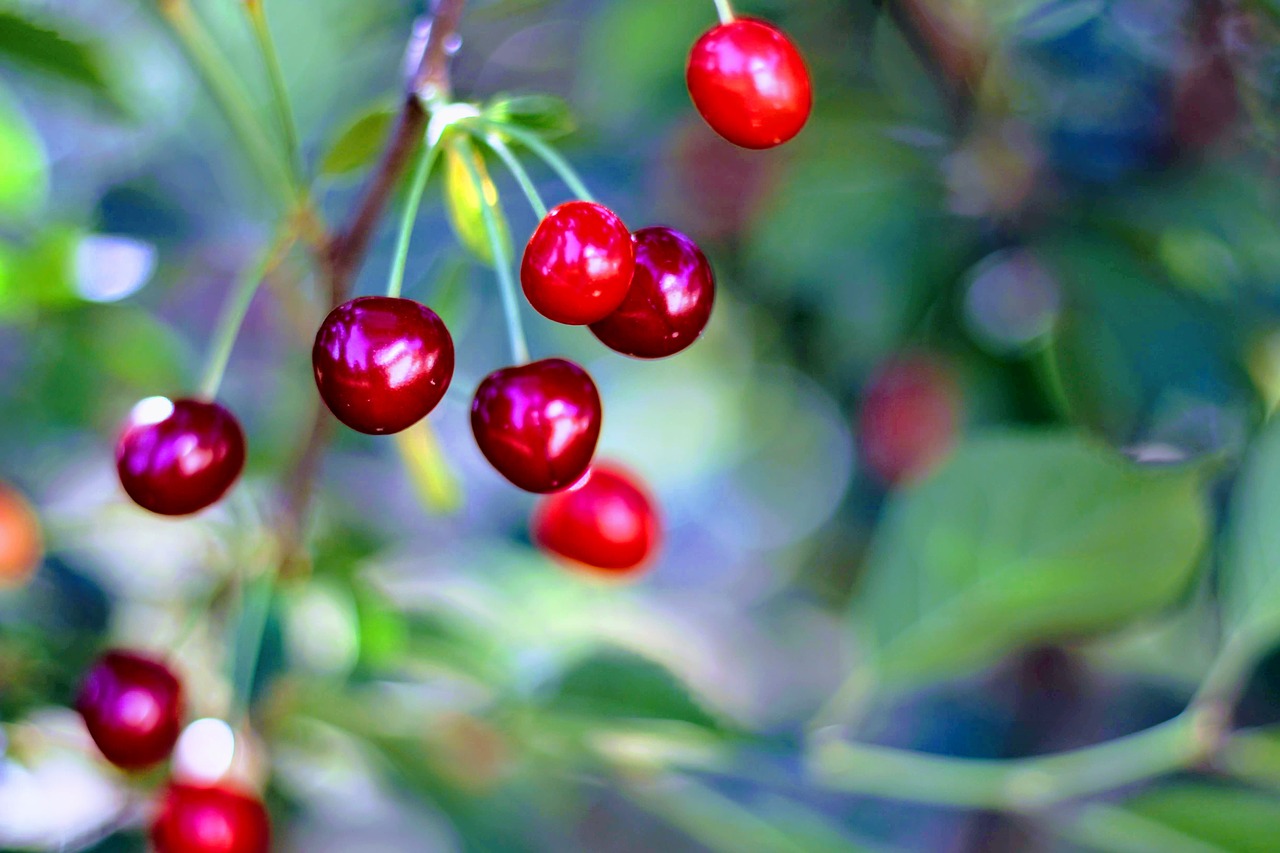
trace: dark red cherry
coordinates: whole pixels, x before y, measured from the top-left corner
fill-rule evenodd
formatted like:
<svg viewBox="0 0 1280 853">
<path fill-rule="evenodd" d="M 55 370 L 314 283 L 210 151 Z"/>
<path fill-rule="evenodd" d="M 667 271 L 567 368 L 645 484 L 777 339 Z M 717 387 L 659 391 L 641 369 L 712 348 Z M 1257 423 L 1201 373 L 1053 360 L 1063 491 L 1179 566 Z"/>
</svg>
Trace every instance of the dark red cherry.
<svg viewBox="0 0 1280 853">
<path fill-rule="evenodd" d="M 175 783 L 170 785 L 163 795 L 158 812 L 151 827 L 151 841 L 158 853 L 268 853 L 270 846 L 270 822 L 266 809 L 259 800 L 245 793 L 223 786 L 199 786 Z"/>
<path fill-rule="evenodd" d="M 95 662 L 86 675 L 76 699 L 76 708 L 81 715 L 91 736 L 101 752 L 112 763 L 124 769 L 143 769 L 164 760 L 169 756 L 180 734 L 184 711 L 183 691 L 179 681 L 163 662 L 150 657 L 128 651 L 110 651 Z"/>
<path fill-rule="evenodd" d="M 610 463 L 596 463 L 580 482 L 569 489 L 543 498 L 535 510 L 531 527 L 534 540 L 545 551 L 576 564 L 613 576 L 632 576 L 645 569 L 660 540 L 660 524 L 654 502 L 637 477 L 621 467 Z"/>
<path fill-rule="evenodd" d="M 242 429 L 233 415 L 217 403 L 190 399 L 169 400 L 163 397 L 151 397 L 138 402 L 130 413 L 116 447 L 117 470 L 124 490 L 140 506 L 163 515 L 185 515 L 204 509 L 220 499 L 232 486 L 243 469 L 245 458 L 245 441 Z"/>
<path fill-rule="evenodd" d="M 883 483 L 896 484 L 919 479 L 934 469 L 954 444 L 960 418 L 961 396 L 957 382 L 948 367 L 930 355 L 915 353 L 895 358 L 880 367 L 872 377 L 862 399 L 858 429 L 859 449 L 865 464 Z"/>
<path fill-rule="evenodd" d="M 680 352 L 700 336 L 710 318 L 715 288 L 713 272 L 703 253 L 692 240 L 680 232 L 664 227 L 652 227 L 638 230 L 633 236 L 635 251 L 635 271 L 630 289 L 621 306 L 606 318 L 590 326 L 592 332 L 605 344 L 618 352 L 641 358 L 661 358 Z"/>
<path fill-rule="evenodd" d="M 745 148 L 760 149 L 773 147 L 789 140 L 799 133 L 808 119 L 813 104 L 810 77 L 800 52 L 786 35 L 770 24 L 759 20 L 744 18 L 713 27 L 698 40 L 691 51 L 686 72 L 688 88 L 697 110 L 714 130 L 729 141 Z"/>
<path fill-rule="evenodd" d="M 355 431 L 376 435 L 396 433 L 424 418 L 440 401 L 451 383 L 455 358 L 452 337 L 439 317 L 429 308 L 413 300 L 379 296 L 355 298 L 335 308 L 320 326 L 313 348 L 313 368 L 319 394 L 336 417 Z"/>
<path fill-rule="evenodd" d="M 540 222 L 525 249 L 521 269 L 521 283 L 530 304 L 541 314 L 554 321 L 571 325 L 585 325 L 604 318 L 621 304 L 631 283 L 634 266 L 634 255 L 630 233 L 619 217 L 603 205 L 582 201 L 572 201 L 554 208 Z"/>
<path fill-rule="evenodd" d="M 481 383 L 474 398 L 471 419 L 476 442 L 487 460 L 514 485 L 531 492 L 546 493 L 563 489 L 578 481 L 589 467 L 598 440 L 602 418 L 601 401 L 593 380 L 580 366 L 566 360 L 554 358 L 494 371 Z"/>
</svg>

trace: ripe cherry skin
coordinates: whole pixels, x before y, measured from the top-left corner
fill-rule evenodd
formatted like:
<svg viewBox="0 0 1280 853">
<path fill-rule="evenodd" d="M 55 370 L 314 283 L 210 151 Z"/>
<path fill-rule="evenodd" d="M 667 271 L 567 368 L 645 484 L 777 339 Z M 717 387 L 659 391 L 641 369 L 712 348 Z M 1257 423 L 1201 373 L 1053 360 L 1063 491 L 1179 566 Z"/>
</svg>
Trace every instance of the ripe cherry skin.
<svg viewBox="0 0 1280 853">
<path fill-rule="evenodd" d="M 245 459 L 245 438 L 239 423 L 229 411 L 216 403 L 190 399 L 169 400 L 161 396 L 141 400 L 130 413 L 116 447 L 116 462 L 120 481 L 127 494 L 139 505 L 158 514 L 176 516 L 194 513 L 216 503 L 230 488 L 243 470 Z"/>
<path fill-rule="evenodd" d="M 533 493 L 550 493 L 577 483 L 591 463 L 601 428 L 602 408 L 598 391 L 590 376 L 579 366 L 566 360 L 554 358 L 494 371 L 479 386 L 472 405 L 472 428 L 479 448 L 495 469 L 515 485 Z"/>
<path fill-rule="evenodd" d="M 880 367 L 870 380 L 862 400 L 858 427 L 859 449 L 865 465 L 884 483 L 895 485 L 917 480 L 932 471 L 952 447 L 959 426 L 961 397 L 958 385 L 948 367 L 933 357 L 920 352 L 894 358 Z"/>
<path fill-rule="evenodd" d="M 660 539 L 660 523 L 653 500 L 637 478 L 622 467 L 609 463 L 596 463 L 580 482 L 569 489 L 543 498 L 535 510 L 531 527 L 534 540 L 544 551 L 573 563 L 614 577 L 634 576 L 647 567 Z"/>
<path fill-rule="evenodd" d="M 585 325 L 601 320 L 621 304 L 631 284 L 634 266 L 634 252 L 630 233 L 619 217 L 603 205 L 584 201 L 571 201 L 554 208 L 540 222 L 525 248 L 521 269 L 521 282 L 528 301 L 542 315 L 556 322 L 571 325 Z"/>
<path fill-rule="evenodd" d="M 451 383 L 455 360 L 453 341 L 442 320 L 429 308 L 413 300 L 380 296 L 354 298 L 332 310 L 318 330 L 313 349 L 313 372 L 322 399 L 338 419 L 358 432 L 377 435 L 396 433 L 424 418 L 440 401 Z"/>
<path fill-rule="evenodd" d="M 159 811 L 151 827 L 151 841 L 158 853 L 268 853 L 270 846 L 270 820 L 265 808 L 258 799 L 224 786 L 201 786 L 171 783 L 163 795 Z"/>
<path fill-rule="evenodd" d="M 182 685 L 164 663 L 150 657 L 132 652 L 115 650 L 105 653 L 88 671 L 77 696 L 76 705 L 94 742 L 107 760 L 123 769 L 138 770 L 158 763 L 169 756 L 180 734 L 184 710 Z"/>
<path fill-rule="evenodd" d="M 634 357 L 650 359 L 670 356 L 686 348 L 700 336 L 711 316 L 715 287 L 712 269 L 698 246 L 684 234 L 666 227 L 648 227 L 634 233 L 635 271 L 631 286 L 622 304 L 609 316 L 589 327 L 597 338 L 614 350 Z"/>
<path fill-rule="evenodd" d="M 744 148 L 765 149 L 784 143 L 798 134 L 808 119 L 812 105 L 812 91 L 809 73 L 800 52 L 788 37 L 774 26 L 760 20 L 742 18 L 710 29 L 694 45 L 687 64 L 686 81 L 695 107 L 711 127 L 727 140 Z"/>
</svg>

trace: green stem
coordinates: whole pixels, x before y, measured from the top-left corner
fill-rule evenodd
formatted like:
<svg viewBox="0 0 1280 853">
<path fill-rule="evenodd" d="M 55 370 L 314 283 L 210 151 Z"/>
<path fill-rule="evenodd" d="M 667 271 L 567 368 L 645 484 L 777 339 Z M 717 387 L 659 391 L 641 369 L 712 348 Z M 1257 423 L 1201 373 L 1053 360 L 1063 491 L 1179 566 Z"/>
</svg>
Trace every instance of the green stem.
<svg viewBox="0 0 1280 853">
<path fill-rule="evenodd" d="M 523 364 L 529 361 L 529 352 L 520 314 L 515 282 L 511 270 L 511 260 L 507 255 L 507 250 L 498 227 L 496 214 L 494 209 L 500 202 L 491 200 L 473 160 L 467 156 L 461 156 L 462 161 L 481 201 L 481 212 L 493 255 L 495 269 L 499 281 L 511 351 L 515 364 Z"/>
<path fill-rule="evenodd" d="M 1216 758 L 1215 768 L 1239 780 L 1274 793 L 1280 793 L 1280 737 L 1271 729 L 1237 731 L 1231 735 Z"/>
<path fill-rule="evenodd" d="M 1226 715 L 1230 714 L 1243 687 L 1257 661 L 1259 655 L 1265 651 L 1267 644 L 1258 640 L 1259 636 L 1272 636 L 1270 630 L 1257 631 L 1242 627 L 1227 636 L 1192 700 L 1192 706 Z"/>
<path fill-rule="evenodd" d="M 518 142 L 541 159 L 556 172 L 569 189 L 580 199 L 586 201 L 594 201 L 594 198 L 571 165 L 556 151 L 535 134 L 515 125 L 490 121 L 482 119 L 471 119 L 484 127 L 505 135 Z"/>
<path fill-rule="evenodd" d="M 413 228 L 430 174 L 441 150 L 441 143 L 438 139 L 436 144 L 425 146 L 420 158 L 402 214 L 387 292 L 389 297 L 399 297 L 402 291 L 408 252 Z"/>
<path fill-rule="evenodd" d="M 295 186 L 303 186 L 303 171 L 301 159 L 301 150 L 296 128 L 296 122 L 288 94 L 276 45 L 271 33 L 262 0 L 250 0 L 245 5 L 266 70 L 272 94 L 272 101 L 285 146 L 286 158 L 290 166 L 292 179 Z"/>
<path fill-rule="evenodd" d="M 958 807 L 1018 811 L 1037 810 L 1056 803 L 1099 793 L 1176 771 L 1205 757 L 1213 739 L 1206 736 L 1204 715 L 1187 712 L 1165 723 L 1113 741 L 1058 754 L 1010 760 L 980 760 L 956 758 L 834 740 L 815 747 L 811 768 L 822 782 L 832 788 L 853 793 Z"/>
<path fill-rule="evenodd" d="M 1050 826 L 1058 835 L 1085 848 L 1110 853 L 1148 853 L 1159 850 L 1163 853 L 1225 853 L 1221 849 L 1121 808 L 1102 804 L 1094 804 L 1085 808 L 1069 819 L 1051 821 Z"/>
<path fill-rule="evenodd" d="M 623 788 L 629 799 L 646 810 L 663 819 L 717 853 L 736 853 L 747 850 L 763 853 L 802 853 L 806 848 L 747 808 L 690 778 L 669 775 L 650 782 L 629 784 Z"/>
<path fill-rule="evenodd" d="M 291 205 L 296 199 L 297 193 L 290 180 L 287 167 L 279 160 L 228 63 L 211 40 L 186 0 L 169 0 L 161 4 L 161 10 L 175 31 L 192 61 L 254 166 L 279 200 Z"/>
<path fill-rule="evenodd" d="M 494 133 L 476 134 L 478 140 L 492 151 L 501 159 L 520 187 L 538 218 L 544 218 L 547 213 L 547 207 L 524 166 L 498 134 Z"/>
<path fill-rule="evenodd" d="M 213 400 L 218 393 L 234 344 L 252 301 L 260 285 L 273 268 L 277 265 L 291 246 L 294 238 L 287 230 L 263 252 L 257 261 L 243 271 L 235 283 L 215 327 L 210 350 L 198 392 L 202 399 Z"/>
<path fill-rule="evenodd" d="M 275 593 L 276 573 L 272 571 L 262 575 L 251 584 L 244 584 L 240 620 L 234 642 L 235 653 L 232 658 L 232 673 L 234 688 L 233 706 L 229 718 L 234 728 L 246 719 L 252 704 L 252 695 L 258 669 L 272 602 Z"/>
<path fill-rule="evenodd" d="M 735 19 L 734 13 L 731 7 L 730 0 L 712 0 L 715 4 L 721 23 L 726 24 L 733 22 Z"/>
</svg>

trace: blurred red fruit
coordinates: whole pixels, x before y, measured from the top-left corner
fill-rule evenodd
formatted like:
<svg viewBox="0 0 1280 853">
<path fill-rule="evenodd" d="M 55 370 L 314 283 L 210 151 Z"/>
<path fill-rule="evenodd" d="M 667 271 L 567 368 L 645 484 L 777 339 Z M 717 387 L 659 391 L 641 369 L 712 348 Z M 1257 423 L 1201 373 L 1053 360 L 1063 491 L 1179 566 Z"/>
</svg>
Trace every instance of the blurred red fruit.
<svg viewBox="0 0 1280 853">
<path fill-rule="evenodd" d="M 620 577 L 637 575 L 648 565 L 660 539 L 660 525 L 655 502 L 637 477 L 621 467 L 610 463 L 598 463 L 572 488 L 543 499 L 536 508 L 532 524 L 533 539 L 541 548 L 553 555 L 604 574 Z"/>
<path fill-rule="evenodd" d="M 41 563 L 43 555 L 43 539 L 38 517 L 29 503 L 20 493 L 0 482 L 0 589 L 21 587 L 29 580 Z"/>
<path fill-rule="evenodd" d="M 959 426 L 961 397 L 957 382 L 949 369 L 935 358 L 924 354 L 911 354 L 895 358 L 880 367 L 870 379 L 862 399 L 858 427 L 859 449 L 864 464 L 884 483 L 894 485 L 918 479 L 931 471 L 951 449 Z"/>
<path fill-rule="evenodd" d="M 173 784 L 166 791 L 151 831 L 151 839 L 158 853 L 268 853 L 270 846 L 270 827 L 268 814 L 260 801 L 246 794 L 221 786 L 200 786 Z"/>
</svg>

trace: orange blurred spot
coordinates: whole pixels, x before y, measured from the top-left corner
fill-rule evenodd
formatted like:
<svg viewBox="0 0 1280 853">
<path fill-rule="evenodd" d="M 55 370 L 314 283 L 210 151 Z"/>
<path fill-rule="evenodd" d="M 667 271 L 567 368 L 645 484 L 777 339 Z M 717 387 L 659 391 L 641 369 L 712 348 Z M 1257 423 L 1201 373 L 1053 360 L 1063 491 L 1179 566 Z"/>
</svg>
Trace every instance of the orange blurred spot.
<svg viewBox="0 0 1280 853">
<path fill-rule="evenodd" d="M 26 584 L 39 566 L 43 557 L 43 539 L 39 520 L 32 506 L 19 492 L 4 484 L 0 484 L 0 588 L 16 588 Z"/>
</svg>

